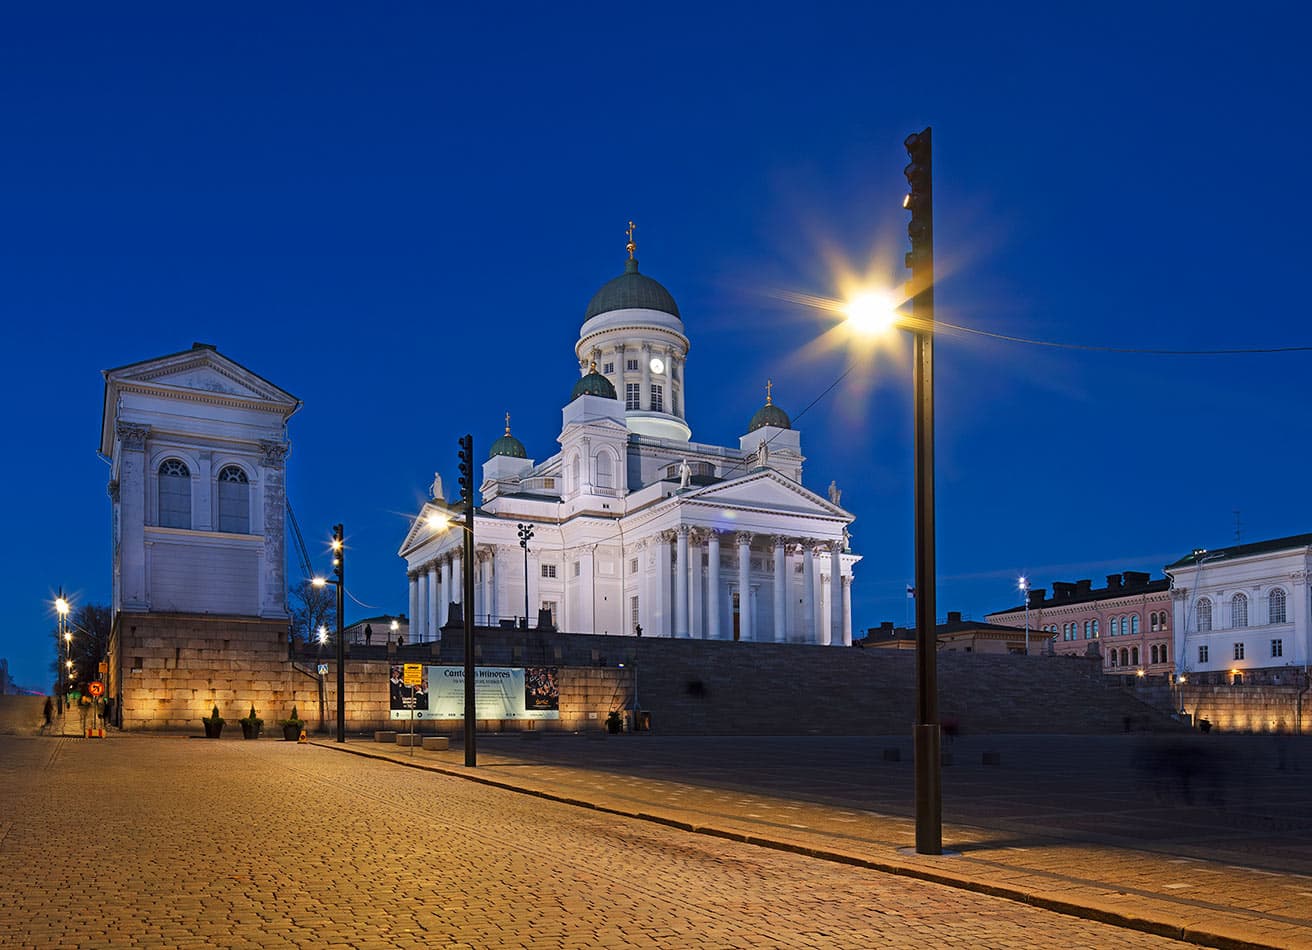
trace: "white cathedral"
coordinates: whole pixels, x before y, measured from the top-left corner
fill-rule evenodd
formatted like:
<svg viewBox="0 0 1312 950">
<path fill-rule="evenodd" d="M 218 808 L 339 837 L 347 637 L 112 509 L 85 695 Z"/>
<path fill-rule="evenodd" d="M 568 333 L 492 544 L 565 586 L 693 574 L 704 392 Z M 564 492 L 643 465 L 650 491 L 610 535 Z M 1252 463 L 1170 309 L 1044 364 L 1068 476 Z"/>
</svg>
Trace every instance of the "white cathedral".
<svg viewBox="0 0 1312 950">
<path fill-rule="evenodd" d="M 736 448 L 693 442 L 684 395 L 689 341 L 674 298 L 660 283 L 639 272 L 631 235 L 625 271 L 598 290 L 587 307 L 575 350 L 581 374 L 564 406 L 559 451 L 537 464 L 507 426 L 483 465 L 482 504 L 475 509 L 474 620 L 483 626 L 547 625 L 565 632 L 838 645 L 852 642 L 851 583 L 858 556 L 849 552 L 847 527 L 854 518 L 839 506 L 840 493 L 832 482 L 826 499 L 803 487 L 800 435 L 767 389 L 765 405 L 754 414 Z M 398 552 L 407 564 L 412 638 L 436 640 L 452 606 L 462 599 L 463 505 L 444 500 L 439 478 Z M 526 564 L 520 526 L 531 527 Z"/>
</svg>

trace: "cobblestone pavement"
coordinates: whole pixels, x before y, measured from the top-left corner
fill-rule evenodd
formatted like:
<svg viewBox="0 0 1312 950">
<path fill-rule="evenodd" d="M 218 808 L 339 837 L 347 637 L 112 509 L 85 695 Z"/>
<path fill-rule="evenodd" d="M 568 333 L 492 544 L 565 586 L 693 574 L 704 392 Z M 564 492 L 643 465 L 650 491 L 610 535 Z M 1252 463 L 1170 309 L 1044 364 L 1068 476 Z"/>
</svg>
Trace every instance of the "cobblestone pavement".
<svg viewBox="0 0 1312 950">
<path fill-rule="evenodd" d="M 1179 945 L 1164 938 L 1066 916 L 999 898 L 565 804 L 342 751 L 374 751 L 356 740 L 346 746 L 129 736 L 97 740 L 0 736 L 0 946 L 7 947 L 586 947 L 1147 947 Z M 507 758 L 499 771 L 515 771 Z"/>
<path fill-rule="evenodd" d="M 425 754 L 365 741 L 342 747 L 627 814 L 644 816 L 713 835 L 730 836 L 983 891 L 1213 945 L 1312 946 L 1312 878 L 1306 872 L 1312 843 L 1312 742 L 1266 737 L 1080 737 L 979 737 L 955 743 L 953 765 L 944 768 L 944 844 L 959 856 L 930 858 L 898 851 L 914 843 L 910 751 L 903 739 L 697 738 L 639 735 L 597 739 L 563 736 L 528 741 L 518 736 L 480 737 L 479 769 L 464 770 L 462 750 Z M 987 751 L 998 764 L 982 764 Z"/>
</svg>

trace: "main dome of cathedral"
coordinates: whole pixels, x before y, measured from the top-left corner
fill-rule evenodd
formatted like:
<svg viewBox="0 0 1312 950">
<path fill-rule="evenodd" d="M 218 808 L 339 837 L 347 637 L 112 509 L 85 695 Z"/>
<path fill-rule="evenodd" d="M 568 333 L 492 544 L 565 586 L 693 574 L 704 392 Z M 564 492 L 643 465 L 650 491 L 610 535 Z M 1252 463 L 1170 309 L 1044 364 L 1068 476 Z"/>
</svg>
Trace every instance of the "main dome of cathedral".
<svg viewBox="0 0 1312 950">
<path fill-rule="evenodd" d="M 669 291 L 657 281 L 640 273 L 637 260 L 631 258 L 626 261 L 625 272 L 606 283 L 594 295 L 589 303 L 584 317 L 585 321 L 600 314 L 623 309 L 645 309 L 657 311 L 680 317 L 678 306 Z"/>
</svg>

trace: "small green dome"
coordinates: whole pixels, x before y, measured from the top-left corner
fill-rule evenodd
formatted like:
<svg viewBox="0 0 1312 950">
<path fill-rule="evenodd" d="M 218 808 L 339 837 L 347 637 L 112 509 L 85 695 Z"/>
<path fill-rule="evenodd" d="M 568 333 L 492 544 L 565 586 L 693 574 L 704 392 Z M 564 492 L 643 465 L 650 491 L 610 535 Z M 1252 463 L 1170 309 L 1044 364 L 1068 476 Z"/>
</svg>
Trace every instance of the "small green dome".
<svg viewBox="0 0 1312 950">
<path fill-rule="evenodd" d="M 671 294 L 657 281 L 639 273 L 637 259 L 626 260 L 625 272 L 602 286 L 592 298 L 585 313 L 585 321 L 600 314 L 622 309 L 646 309 L 658 311 L 680 317 L 677 305 Z"/>
<path fill-rule="evenodd" d="M 571 396 L 571 401 L 583 395 L 599 396 L 604 398 L 617 399 L 617 393 L 613 384 L 603 375 L 597 372 L 594 363 L 588 373 L 580 378 L 574 385 Z"/>
<path fill-rule="evenodd" d="M 771 426 L 784 429 L 791 429 L 791 424 L 788 415 L 779 407 L 772 405 L 766 405 L 757 411 L 752 417 L 748 430 L 750 432 L 765 426 Z"/>
<path fill-rule="evenodd" d="M 526 450 L 522 443 L 510 433 L 510 415 L 507 411 L 505 430 L 503 436 L 499 437 L 492 445 L 488 455 L 489 459 L 499 456 L 526 459 L 527 455 Z"/>
</svg>

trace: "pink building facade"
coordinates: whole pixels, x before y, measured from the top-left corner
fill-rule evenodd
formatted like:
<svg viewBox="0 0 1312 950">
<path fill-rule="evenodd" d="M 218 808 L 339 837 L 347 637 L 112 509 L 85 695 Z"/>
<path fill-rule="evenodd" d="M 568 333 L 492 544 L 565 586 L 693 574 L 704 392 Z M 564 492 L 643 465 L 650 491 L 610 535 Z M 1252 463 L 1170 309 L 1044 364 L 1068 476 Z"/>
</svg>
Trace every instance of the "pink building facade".
<svg viewBox="0 0 1312 950">
<path fill-rule="evenodd" d="M 1171 597 L 1167 578 L 1154 580 L 1145 572 L 1128 571 L 1108 576 L 1105 588 L 1092 589 L 1092 581 L 1054 582 L 1051 598 L 1044 587 L 1028 590 L 1028 623 L 1031 634 L 1031 653 L 1045 648 L 1042 643 L 1047 640 L 1055 653 L 1085 655 L 1095 651 L 1102 659 L 1105 674 L 1169 680 L 1174 668 Z M 1026 604 L 986 615 L 989 623 L 1020 627 L 1026 626 Z"/>
</svg>

